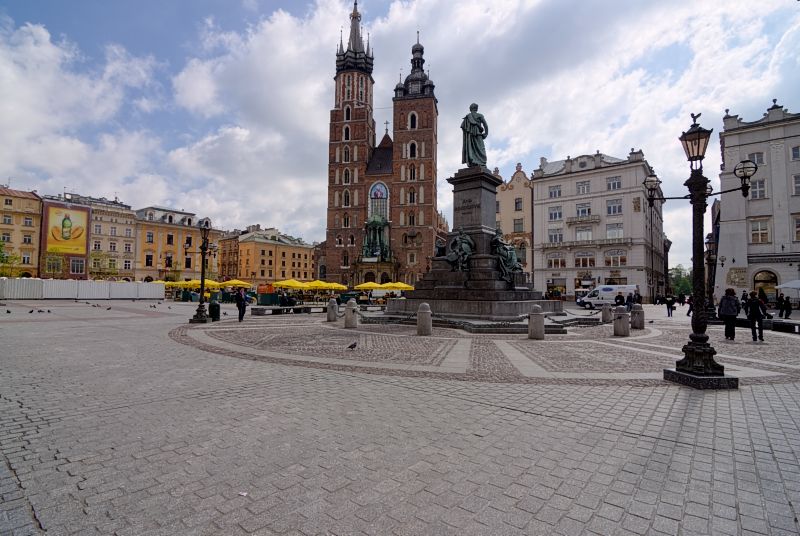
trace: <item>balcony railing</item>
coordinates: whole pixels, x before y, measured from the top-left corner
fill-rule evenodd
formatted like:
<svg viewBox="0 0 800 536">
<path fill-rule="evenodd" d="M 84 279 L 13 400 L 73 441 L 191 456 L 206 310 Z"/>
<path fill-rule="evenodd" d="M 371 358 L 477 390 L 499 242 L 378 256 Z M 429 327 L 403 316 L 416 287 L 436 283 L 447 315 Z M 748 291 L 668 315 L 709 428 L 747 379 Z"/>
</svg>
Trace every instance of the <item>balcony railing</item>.
<svg viewBox="0 0 800 536">
<path fill-rule="evenodd" d="M 601 247 L 613 245 L 625 245 L 630 246 L 634 243 L 632 238 L 612 238 L 610 239 L 584 240 L 576 241 L 567 241 L 552 243 L 547 242 L 543 243 L 543 249 L 567 248 L 576 247 L 582 247 L 586 248 L 597 247 Z"/>
<path fill-rule="evenodd" d="M 589 223 L 599 223 L 601 219 L 599 215 L 589 215 L 585 216 L 568 217 L 566 220 L 567 225 L 571 225 Z"/>
</svg>

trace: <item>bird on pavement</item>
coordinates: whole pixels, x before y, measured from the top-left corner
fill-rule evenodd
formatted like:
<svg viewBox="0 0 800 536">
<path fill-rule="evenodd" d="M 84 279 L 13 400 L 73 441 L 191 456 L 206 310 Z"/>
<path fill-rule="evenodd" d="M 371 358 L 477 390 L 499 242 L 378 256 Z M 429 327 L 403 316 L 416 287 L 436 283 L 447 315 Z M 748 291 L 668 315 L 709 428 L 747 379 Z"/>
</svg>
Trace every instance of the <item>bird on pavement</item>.
<svg viewBox="0 0 800 536">
<path fill-rule="evenodd" d="M 105 309 L 107 310 L 111 310 L 111 307 L 110 306 Z"/>
<path fill-rule="evenodd" d="M 40 309 L 36 311 L 39 313 L 44 313 L 44 310 Z"/>
<path fill-rule="evenodd" d="M 6 312 L 7 314 L 11 314 L 11 311 L 7 309 Z"/>
<path fill-rule="evenodd" d="M 47 313 L 51 313 L 51 309 L 50 311 L 48 308 Z"/>
<path fill-rule="evenodd" d="M 35 311 L 33 309 L 29 311 L 29 314 L 33 313 Z"/>
<path fill-rule="evenodd" d="M 347 347 L 347 348 L 351 350 L 355 349 L 357 345 L 357 341 L 355 341 Z"/>
<path fill-rule="evenodd" d="M 167 308 L 171 310 L 171 306 L 167 306 L 169 307 Z"/>
<path fill-rule="evenodd" d="M 223 312 L 223 314 L 222 312 L 223 316 L 227 316 L 227 312 Z"/>
</svg>

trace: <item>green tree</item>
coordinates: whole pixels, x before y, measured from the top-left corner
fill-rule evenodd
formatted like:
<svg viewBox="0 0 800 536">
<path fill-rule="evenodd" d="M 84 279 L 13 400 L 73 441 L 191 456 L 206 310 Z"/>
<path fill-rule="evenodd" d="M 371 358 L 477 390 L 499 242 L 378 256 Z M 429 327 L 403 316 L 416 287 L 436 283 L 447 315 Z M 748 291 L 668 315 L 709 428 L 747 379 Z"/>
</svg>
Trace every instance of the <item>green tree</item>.
<svg viewBox="0 0 800 536">
<path fill-rule="evenodd" d="M 113 258 L 109 253 L 101 251 L 92 251 L 89 256 L 89 274 L 92 279 L 97 279 L 102 280 L 110 277 L 117 276 L 119 272 L 117 268 L 111 268 L 109 260 Z"/>
<path fill-rule="evenodd" d="M 681 264 L 669 269 L 669 276 L 671 289 L 674 294 L 678 294 L 682 293 L 687 294 L 691 294 L 692 290 L 692 274 L 691 270 L 687 270 Z"/>
<path fill-rule="evenodd" d="M 12 252 L 5 251 L 4 242 L 0 241 L 0 276 L 9 277 L 16 277 L 19 272 L 19 266 L 21 263 L 21 256 Z"/>
</svg>

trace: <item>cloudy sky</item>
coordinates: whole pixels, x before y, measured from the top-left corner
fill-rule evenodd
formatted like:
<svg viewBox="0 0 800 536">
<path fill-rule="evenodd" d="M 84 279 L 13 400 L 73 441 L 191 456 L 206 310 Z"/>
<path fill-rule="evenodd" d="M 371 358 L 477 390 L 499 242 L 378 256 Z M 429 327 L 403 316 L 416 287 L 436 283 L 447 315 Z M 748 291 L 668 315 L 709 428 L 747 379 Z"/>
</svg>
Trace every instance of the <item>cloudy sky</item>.
<svg viewBox="0 0 800 536">
<path fill-rule="evenodd" d="M 310 242 L 324 239 L 328 118 L 333 99 L 336 48 L 342 26 L 347 33 L 352 2 L 338 0 L 294 1 L 248 0 L 80 0 L 9 0 L 0 7 L 0 182 L 50 195 L 68 191 L 120 199 L 136 208 L 157 203 L 211 217 L 216 227 L 273 226 Z M 418 30 L 439 101 L 439 206 L 451 222 L 452 191 L 445 180 L 460 167 L 460 120 L 472 101 L 478 102 L 490 125 L 487 164 L 508 179 L 518 161 L 529 174 L 543 157 L 553 160 L 597 151 L 624 158 L 631 148 L 641 149 L 664 183 L 666 195 L 684 195 L 688 167 L 677 138 L 691 123 L 689 112 L 702 112 L 701 125 L 715 130 L 706 160 L 706 173 L 717 185 L 720 156 L 718 137 L 726 107 L 746 120 L 758 120 L 775 98 L 792 112 L 800 112 L 800 2 L 789 0 L 743 0 L 458 0 L 361 0 L 359 7 L 375 53 L 375 119 L 378 126 L 391 119 L 391 92 L 400 74 L 410 70 L 410 51 Z M 665 206 L 666 231 L 674 243 L 670 264 L 690 264 L 689 205 L 675 200 Z"/>
</svg>

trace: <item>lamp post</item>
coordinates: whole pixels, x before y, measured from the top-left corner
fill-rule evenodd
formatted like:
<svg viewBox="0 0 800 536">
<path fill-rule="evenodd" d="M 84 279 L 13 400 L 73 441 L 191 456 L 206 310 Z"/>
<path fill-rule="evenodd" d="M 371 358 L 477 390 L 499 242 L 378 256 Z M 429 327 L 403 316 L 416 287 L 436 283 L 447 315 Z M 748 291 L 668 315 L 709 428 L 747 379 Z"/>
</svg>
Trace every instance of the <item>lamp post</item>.
<svg viewBox="0 0 800 536">
<path fill-rule="evenodd" d="M 683 184 L 689 189 L 689 194 L 681 197 L 656 197 L 657 189 L 661 182 L 653 175 L 646 177 L 644 184 L 648 192 L 648 202 L 651 207 L 655 200 L 680 199 L 688 199 L 692 205 L 692 267 L 693 301 L 695 305 L 691 320 L 692 332 L 689 342 L 682 347 L 684 358 L 676 362 L 676 369 L 664 369 L 664 379 L 701 389 L 738 389 L 738 378 L 724 375 L 724 367 L 714 360 L 716 350 L 708 343 L 707 326 L 707 312 L 704 306 L 706 295 L 704 252 L 704 219 L 708 196 L 740 191 L 746 198 L 750 187 L 749 180 L 758 167 L 752 161 L 744 161 L 737 165 L 734 174 L 741 180 L 741 186 L 714 194 L 709 180 L 703 176 L 702 164 L 712 131 L 703 128 L 695 121 L 701 114 L 692 114 L 693 123 L 688 131 L 681 134 L 680 139 L 690 165 L 690 178 Z"/>
<path fill-rule="evenodd" d="M 210 320 L 206 313 L 204 292 L 205 290 L 205 274 L 206 258 L 209 247 L 209 236 L 211 228 L 210 219 L 204 219 L 199 224 L 201 235 L 201 242 L 200 246 L 201 260 L 201 280 L 199 302 L 195 315 L 188 321 L 191 323 L 208 323 Z"/>
</svg>

